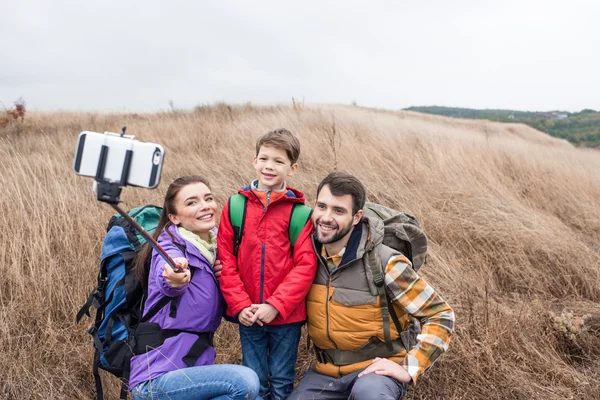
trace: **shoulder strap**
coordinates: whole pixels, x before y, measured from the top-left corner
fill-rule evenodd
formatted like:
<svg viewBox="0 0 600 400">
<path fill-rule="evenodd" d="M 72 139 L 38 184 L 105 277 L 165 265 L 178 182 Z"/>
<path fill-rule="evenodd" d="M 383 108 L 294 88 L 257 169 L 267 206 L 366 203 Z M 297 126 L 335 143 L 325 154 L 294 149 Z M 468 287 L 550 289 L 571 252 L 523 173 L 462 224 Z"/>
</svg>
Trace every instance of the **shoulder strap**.
<svg viewBox="0 0 600 400">
<path fill-rule="evenodd" d="M 390 318 L 387 294 L 386 295 L 384 268 L 382 264 L 381 258 L 377 249 L 372 246 L 367 251 L 367 256 L 366 258 L 368 266 L 371 270 L 374 282 L 377 288 L 380 299 L 380 305 L 382 313 L 382 318 L 385 342 L 388 350 L 392 350 L 392 343 L 390 331 Z"/>
<path fill-rule="evenodd" d="M 239 193 L 230 197 L 228 201 L 229 219 L 234 232 L 234 255 L 237 255 L 240 243 L 242 239 L 247 205 L 247 198 Z M 300 234 L 310 217 L 312 212 L 311 208 L 303 204 L 294 204 L 291 211 L 288 233 L 292 250 Z"/>
<path fill-rule="evenodd" d="M 396 313 L 387 295 L 385 280 L 385 270 L 386 266 L 383 262 L 388 262 L 381 259 L 380 249 L 373 245 L 369 241 L 370 247 L 367 251 L 367 256 L 366 258 L 367 266 L 370 270 L 380 298 L 380 305 L 382 313 L 382 318 L 385 342 L 388 350 L 392 349 L 393 344 L 390 331 L 390 315 L 398 333 L 401 334 L 403 330 Z"/>
<path fill-rule="evenodd" d="M 296 203 L 292 208 L 290 219 L 289 230 L 289 237 L 292 250 L 301 232 L 304 228 L 312 213 L 312 209 L 304 204 L 300 204 Z"/>
<path fill-rule="evenodd" d="M 140 321 L 141 322 L 146 322 L 156 315 L 156 314 L 170 302 L 178 298 L 168 297 L 169 296 L 164 296 L 153 306 L 143 317 Z"/>
<path fill-rule="evenodd" d="M 229 219 L 234 232 L 234 255 L 237 256 L 237 255 L 243 232 L 247 203 L 247 198 L 241 194 L 238 194 L 231 196 L 228 201 Z"/>
</svg>

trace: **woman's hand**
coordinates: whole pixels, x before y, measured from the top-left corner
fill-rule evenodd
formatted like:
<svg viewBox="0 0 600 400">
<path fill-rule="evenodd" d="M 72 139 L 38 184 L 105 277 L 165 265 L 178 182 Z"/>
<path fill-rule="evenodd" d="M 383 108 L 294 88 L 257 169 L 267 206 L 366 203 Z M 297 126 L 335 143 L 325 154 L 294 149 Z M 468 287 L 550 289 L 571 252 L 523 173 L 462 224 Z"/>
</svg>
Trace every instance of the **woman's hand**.
<svg viewBox="0 0 600 400">
<path fill-rule="evenodd" d="M 183 257 L 180 257 L 172 259 L 178 267 L 182 269 L 182 272 L 175 272 L 168 264 L 164 264 L 164 268 L 162 275 L 170 286 L 174 288 L 180 288 L 190 282 L 191 276 L 188 266 L 188 260 Z"/>
</svg>

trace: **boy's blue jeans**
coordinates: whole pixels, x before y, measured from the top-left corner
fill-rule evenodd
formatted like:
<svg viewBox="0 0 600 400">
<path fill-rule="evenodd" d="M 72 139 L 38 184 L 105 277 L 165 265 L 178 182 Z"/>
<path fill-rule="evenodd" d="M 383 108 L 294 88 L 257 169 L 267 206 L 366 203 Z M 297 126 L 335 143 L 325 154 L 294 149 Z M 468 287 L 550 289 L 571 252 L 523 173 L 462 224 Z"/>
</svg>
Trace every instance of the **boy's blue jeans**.
<svg viewBox="0 0 600 400">
<path fill-rule="evenodd" d="M 268 325 L 260 326 L 256 324 L 249 327 L 240 324 L 240 336 L 242 347 L 242 363 L 256 372 L 260 382 L 260 396 L 266 400 L 282 400 L 288 397 L 293 389 L 298 346 L 301 334 L 301 329 L 303 322 L 280 325 Z"/>
<path fill-rule="evenodd" d="M 186 400 L 199 400 L 206 399 L 231 400 L 238 399 L 251 400 L 258 399 L 259 382 L 255 373 L 249 369 L 239 365 L 220 364 L 216 365 L 198 366 L 172 371 L 164 374 L 155 379 L 138 384 L 133 388 L 132 393 L 134 400 L 150 399 L 155 400 L 169 399 Z"/>
</svg>

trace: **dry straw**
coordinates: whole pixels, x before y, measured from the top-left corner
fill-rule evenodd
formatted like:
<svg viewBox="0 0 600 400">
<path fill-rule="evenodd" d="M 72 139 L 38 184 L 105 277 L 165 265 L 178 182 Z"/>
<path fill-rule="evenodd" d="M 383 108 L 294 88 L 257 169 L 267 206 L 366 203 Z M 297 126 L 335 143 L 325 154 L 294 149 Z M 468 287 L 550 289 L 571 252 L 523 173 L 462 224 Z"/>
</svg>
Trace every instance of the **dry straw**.
<svg viewBox="0 0 600 400">
<path fill-rule="evenodd" d="M 370 200 L 416 214 L 431 240 L 430 257 L 421 272 L 457 311 L 457 329 L 448 352 L 409 394 L 408 399 L 600 399 L 600 152 L 577 148 L 522 125 L 448 119 L 408 112 L 395 112 L 343 106 L 307 106 L 200 106 L 193 111 L 150 114 L 30 113 L 16 136 L 14 128 L 0 130 L 0 321 L 0 398 L 19 399 L 93 398 L 91 367 L 92 346 L 84 324 L 74 325 L 76 312 L 95 282 L 102 238 L 112 209 L 95 201 L 91 193 L 91 180 L 76 176 L 70 167 L 79 131 L 118 131 L 123 124 L 142 140 L 160 142 L 168 152 L 159 190 L 124 189 L 125 208 L 147 203 L 160 204 L 169 181 L 180 175 L 198 173 L 209 177 L 220 204 L 241 185 L 253 178 L 252 159 L 255 138 L 271 129 L 286 128 L 299 135 L 302 145 L 299 173 L 288 183 L 304 191 L 312 205 L 318 181 L 334 168 L 355 173 L 368 187 Z M 224 322 L 217 335 L 218 362 L 240 362 L 240 347 L 236 327 Z M 302 342 L 297 369 L 299 373 L 310 365 L 312 358 Z M 115 380 L 108 395 L 116 398 L 118 385 Z"/>
</svg>

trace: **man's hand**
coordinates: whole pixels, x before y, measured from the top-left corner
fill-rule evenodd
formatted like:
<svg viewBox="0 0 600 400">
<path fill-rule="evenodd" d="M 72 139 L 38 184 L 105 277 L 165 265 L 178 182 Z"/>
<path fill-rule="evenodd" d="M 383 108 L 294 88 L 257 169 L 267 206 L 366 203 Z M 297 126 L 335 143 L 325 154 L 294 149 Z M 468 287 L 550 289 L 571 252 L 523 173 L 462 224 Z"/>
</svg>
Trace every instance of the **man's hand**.
<svg viewBox="0 0 600 400">
<path fill-rule="evenodd" d="M 266 304 L 253 304 L 254 307 L 256 307 L 255 315 L 256 317 L 256 321 L 261 327 L 265 323 L 270 323 L 276 318 L 279 313 L 276 308 L 269 304 L 265 303 Z"/>
<path fill-rule="evenodd" d="M 257 318 L 255 314 L 256 309 L 257 309 L 254 304 L 250 306 L 245 308 L 239 313 L 238 318 L 240 322 L 241 323 L 246 326 L 250 326 L 254 324 L 255 321 L 256 323 Z"/>
<path fill-rule="evenodd" d="M 408 373 L 405 368 L 398 364 L 388 359 L 378 357 L 373 360 L 371 365 L 361 372 L 358 376 L 359 377 L 366 375 L 373 372 L 379 375 L 387 376 L 395 379 L 401 382 L 410 382 L 412 378 Z"/>
<path fill-rule="evenodd" d="M 222 261 L 217 259 L 214 264 L 213 269 L 214 274 L 217 280 L 220 278 L 223 266 L 222 266 L 221 262 Z"/>
</svg>

